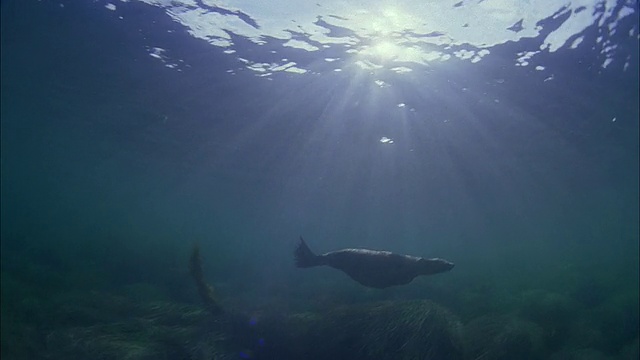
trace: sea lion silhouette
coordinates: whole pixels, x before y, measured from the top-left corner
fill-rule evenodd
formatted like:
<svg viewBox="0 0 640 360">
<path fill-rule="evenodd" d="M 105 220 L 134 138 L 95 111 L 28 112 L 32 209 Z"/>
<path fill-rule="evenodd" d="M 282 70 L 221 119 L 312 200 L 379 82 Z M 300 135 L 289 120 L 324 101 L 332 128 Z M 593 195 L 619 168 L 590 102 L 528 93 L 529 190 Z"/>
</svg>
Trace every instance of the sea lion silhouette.
<svg viewBox="0 0 640 360">
<path fill-rule="evenodd" d="M 422 275 L 431 275 L 451 270 L 455 266 L 451 262 L 437 258 L 426 259 L 424 258 L 397 254 L 387 251 L 380 251 L 364 249 L 345 249 L 326 253 L 322 255 L 314 255 L 301 236 L 300 241 L 294 253 L 296 267 L 303 268 L 326 265 L 342 271 L 359 283 L 365 286 L 380 289 L 409 283 L 416 277 Z"/>
</svg>

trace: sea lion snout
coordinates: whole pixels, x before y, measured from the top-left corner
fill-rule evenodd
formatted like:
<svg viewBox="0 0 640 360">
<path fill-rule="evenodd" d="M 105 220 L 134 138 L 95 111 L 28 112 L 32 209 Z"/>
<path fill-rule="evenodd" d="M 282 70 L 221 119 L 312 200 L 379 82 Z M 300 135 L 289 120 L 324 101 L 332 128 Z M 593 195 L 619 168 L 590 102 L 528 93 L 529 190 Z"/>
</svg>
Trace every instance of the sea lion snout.
<svg viewBox="0 0 640 360">
<path fill-rule="evenodd" d="M 446 260 L 438 258 L 434 258 L 428 259 L 420 258 L 420 262 L 422 265 L 422 270 L 423 270 L 422 274 L 426 275 L 435 274 L 443 272 L 450 271 L 455 265 L 455 264 Z"/>
<path fill-rule="evenodd" d="M 443 266 L 449 270 L 453 269 L 455 266 L 455 264 L 446 260 L 442 259 L 440 259 L 444 264 Z"/>
</svg>

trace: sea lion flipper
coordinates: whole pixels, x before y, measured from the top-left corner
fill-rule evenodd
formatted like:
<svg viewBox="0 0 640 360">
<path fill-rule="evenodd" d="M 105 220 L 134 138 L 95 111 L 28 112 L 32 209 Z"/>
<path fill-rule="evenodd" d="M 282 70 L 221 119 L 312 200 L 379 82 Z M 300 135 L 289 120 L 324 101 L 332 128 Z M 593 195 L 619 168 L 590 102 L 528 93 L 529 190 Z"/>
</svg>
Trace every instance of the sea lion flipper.
<svg viewBox="0 0 640 360">
<path fill-rule="evenodd" d="M 296 267 L 304 268 L 322 265 L 322 263 L 320 260 L 321 257 L 314 254 L 307 245 L 301 235 L 300 237 L 300 241 L 297 246 L 294 253 L 295 257 L 295 263 Z"/>
</svg>

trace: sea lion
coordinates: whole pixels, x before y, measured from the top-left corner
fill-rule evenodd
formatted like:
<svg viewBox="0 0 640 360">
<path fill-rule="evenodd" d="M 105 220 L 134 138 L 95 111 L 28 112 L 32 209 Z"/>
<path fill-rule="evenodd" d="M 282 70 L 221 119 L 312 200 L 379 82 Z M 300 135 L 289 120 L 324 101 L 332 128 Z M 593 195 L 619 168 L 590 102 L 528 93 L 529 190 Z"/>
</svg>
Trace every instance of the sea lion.
<svg viewBox="0 0 640 360">
<path fill-rule="evenodd" d="M 380 251 L 364 249 L 345 249 L 326 253 L 322 255 L 314 255 L 301 236 L 300 241 L 294 253 L 296 267 L 303 268 L 326 265 L 342 271 L 359 283 L 365 286 L 380 289 L 409 283 L 416 277 L 422 275 L 431 275 L 451 270 L 455 266 L 451 262 L 437 258 L 426 259 L 412 256 L 395 254 L 388 251 Z"/>
</svg>

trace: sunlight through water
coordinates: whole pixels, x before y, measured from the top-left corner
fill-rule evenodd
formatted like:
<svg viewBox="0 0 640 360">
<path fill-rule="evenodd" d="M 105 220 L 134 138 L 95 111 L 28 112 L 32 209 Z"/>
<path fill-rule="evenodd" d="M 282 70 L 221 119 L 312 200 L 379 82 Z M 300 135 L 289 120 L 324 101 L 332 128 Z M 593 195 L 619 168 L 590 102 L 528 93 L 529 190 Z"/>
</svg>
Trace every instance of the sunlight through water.
<svg viewBox="0 0 640 360">
<path fill-rule="evenodd" d="M 453 0 L 429 2 L 414 0 L 400 2 L 375 0 L 364 3 L 337 1 L 302 2 L 287 0 L 259 1 L 245 0 L 232 1 L 190 0 L 137 0 L 163 9 L 175 21 L 183 25 L 193 37 L 202 39 L 234 56 L 248 68 L 263 76 L 278 72 L 302 73 L 340 70 L 351 64 L 363 65 L 367 68 L 393 68 L 400 65 L 410 69 L 456 58 L 477 63 L 490 53 L 493 46 L 533 38 L 529 49 L 510 61 L 515 66 L 526 66 L 542 52 L 555 52 L 562 48 L 576 48 L 582 46 L 596 46 L 602 49 L 602 67 L 608 67 L 616 55 L 616 45 L 610 38 L 615 36 L 621 23 L 633 18 L 636 6 L 633 1 L 594 0 L 561 1 Z M 240 39 L 271 49 L 269 59 L 256 52 L 249 54 L 237 44 Z M 585 43 L 584 31 L 594 28 L 601 34 L 593 41 Z M 285 48 L 297 51 L 299 56 L 278 59 L 277 55 Z M 316 52 L 318 60 L 328 53 L 335 61 L 309 61 L 307 54 Z M 108 3 L 107 8 L 117 13 L 116 5 L 125 5 L 130 0 Z M 628 33 L 628 37 L 638 37 L 637 23 Z M 622 59 L 625 68 L 629 66 L 628 59 Z"/>
</svg>

